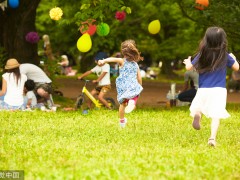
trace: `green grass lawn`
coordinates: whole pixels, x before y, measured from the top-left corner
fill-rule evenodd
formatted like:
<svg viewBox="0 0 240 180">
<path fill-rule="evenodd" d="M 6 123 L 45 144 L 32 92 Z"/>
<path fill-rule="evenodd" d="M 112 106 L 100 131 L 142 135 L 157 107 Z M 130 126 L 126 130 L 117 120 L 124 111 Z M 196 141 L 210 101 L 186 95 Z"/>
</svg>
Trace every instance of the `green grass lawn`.
<svg viewBox="0 0 240 180">
<path fill-rule="evenodd" d="M 129 179 L 240 179 L 240 105 L 231 104 L 227 106 L 231 117 L 222 121 L 219 129 L 216 149 L 207 145 L 207 143 L 210 133 L 210 120 L 204 117 L 202 120 L 202 128 L 199 132 L 192 128 L 188 107 L 179 107 L 168 109 L 161 107 L 157 109 L 138 109 L 130 114 L 126 115 L 128 122 L 126 128 L 120 129 L 118 122 L 118 114 L 117 110 L 112 111 L 104 110 L 95 110 L 91 111 L 86 115 L 82 115 L 80 111 L 76 112 L 66 112 L 59 110 L 56 112 L 43 112 L 39 111 L 27 112 L 1 112 L 0 141 L 0 170 L 24 170 L 25 175 L 25 179 Z"/>
</svg>

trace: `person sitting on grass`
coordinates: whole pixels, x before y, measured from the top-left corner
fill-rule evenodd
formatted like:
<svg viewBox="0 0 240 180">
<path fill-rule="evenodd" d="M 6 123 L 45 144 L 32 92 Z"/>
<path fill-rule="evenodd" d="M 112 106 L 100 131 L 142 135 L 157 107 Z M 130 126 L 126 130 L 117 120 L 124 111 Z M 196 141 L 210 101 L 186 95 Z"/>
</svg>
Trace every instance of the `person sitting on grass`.
<svg viewBox="0 0 240 180">
<path fill-rule="evenodd" d="M 50 109 L 55 106 L 52 95 L 53 90 L 52 89 L 52 81 L 41 68 L 33 64 L 27 63 L 22 63 L 24 64 L 20 64 L 19 68 L 21 73 L 26 75 L 28 79 L 30 79 L 34 81 L 35 85 L 35 92 L 37 99 L 38 103 L 47 103 L 49 108 Z"/>
<path fill-rule="evenodd" d="M 42 103 L 37 103 L 37 99 L 35 93 L 34 94 L 35 85 L 34 81 L 29 79 L 25 82 L 24 92 L 25 94 L 25 105 L 27 109 L 30 109 L 39 108 L 43 106 L 45 105 Z"/>
<path fill-rule="evenodd" d="M 9 59 L 6 64 L 5 67 L 6 72 L 2 75 L 2 89 L 0 92 L 0 96 L 4 96 L 3 100 L 0 101 L 0 109 L 11 110 L 23 110 L 24 108 L 24 100 L 23 93 L 24 85 L 27 80 L 27 76 L 23 74 L 20 73 L 19 67 L 20 65 L 16 59 L 12 58 L 13 59 Z"/>
<path fill-rule="evenodd" d="M 181 93 L 179 93 L 178 98 L 180 101 L 185 102 L 190 102 L 190 104 L 193 100 L 196 94 L 198 87 L 198 82 L 199 74 L 194 70 L 188 70 L 190 71 L 186 71 L 184 75 L 184 79 L 185 83 L 184 82 L 184 87 Z M 190 88 L 189 86 L 190 84 Z"/>
</svg>

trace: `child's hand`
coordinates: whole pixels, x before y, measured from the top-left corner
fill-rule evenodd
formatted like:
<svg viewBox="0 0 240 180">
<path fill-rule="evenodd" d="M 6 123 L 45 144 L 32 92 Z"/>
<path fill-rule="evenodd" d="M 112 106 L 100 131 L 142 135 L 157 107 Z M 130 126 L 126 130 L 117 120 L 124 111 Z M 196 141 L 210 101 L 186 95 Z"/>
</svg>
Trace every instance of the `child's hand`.
<svg viewBox="0 0 240 180">
<path fill-rule="evenodd" d="M 98 65 L 104 65 L 105 63 L 105 61 L 103 60 L 99 60 L 98 63 Z"/>
<path fill-rule="evenodd" d="M 187 70 L 190 70 L 192 67 L 193 66 L 191 62 L 191 56 L 190 56 L 186 59 L 184 59 L 183 63 L 184 63 Z"/>
<path fill-rule="evenodd" d="M 98 81 L 96 80 L 91 81 L 94 83 L 98 83 Z"/>
<path fill-rule="evenodd" d="M 190 63 L 191 65 L 191 56 L 190 56 L 186 59 L 184 59 L 183 63 L 186 65 Z"/>
</svg>

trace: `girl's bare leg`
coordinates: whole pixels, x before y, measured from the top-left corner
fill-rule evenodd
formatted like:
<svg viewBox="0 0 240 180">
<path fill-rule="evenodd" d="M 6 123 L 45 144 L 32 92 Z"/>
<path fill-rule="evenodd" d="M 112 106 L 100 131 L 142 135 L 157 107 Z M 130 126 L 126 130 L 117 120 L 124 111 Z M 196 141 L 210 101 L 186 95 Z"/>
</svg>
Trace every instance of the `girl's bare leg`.
<svg viewBox="0 0 240 180">
<path fill-rule="evenodd" d="M 211 133 L 208 143 L 209 145 L 214 146 L 216 145 L 216 137 L 218 129 L 220 123 L 220 119 L 214 118 L 213 117 L 211 124 Z"/>
<path fill-rule="evenodd" d="M 119 110 L 119 117 L 120 119 L 124 119 L 125 109 L 125 108 L 127 104 L 126 103 L 122 103 L 121 105 L 120 103 Z"/>
<path fill-rule="evenodd" d="M 124 128 L 126 126 L 127 120 L 128 119 L 124 118 L 125 110 L 125 108 L 127 104 L 126 103 L 122 103 L 121 105 L 120 103 L 119 110 L 119 115 L 120 121 L 119 119 L 120 125 L 120 127 Z"/>
</svg>

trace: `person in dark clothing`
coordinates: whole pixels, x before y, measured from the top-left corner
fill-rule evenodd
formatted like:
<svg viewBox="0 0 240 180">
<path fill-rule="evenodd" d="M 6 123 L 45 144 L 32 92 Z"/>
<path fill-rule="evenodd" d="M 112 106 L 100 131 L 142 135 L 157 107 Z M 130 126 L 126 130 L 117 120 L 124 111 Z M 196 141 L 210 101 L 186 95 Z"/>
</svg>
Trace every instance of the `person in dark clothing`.
<svg viewBox="0 0 240 180">
<path fill-rule="evenodd" d="M 190 71 L 186 71 L 184 77 L 185 85 L 184 83 L 184 88 L 180 94 L 178 95 L 178 99 L 183 102 L 189 102 L 191 103 L 195 96 L 198 88 L 198 78 L 199 76 L 197 72 L 193 70 L 188 70 Z"/>
</svg>

